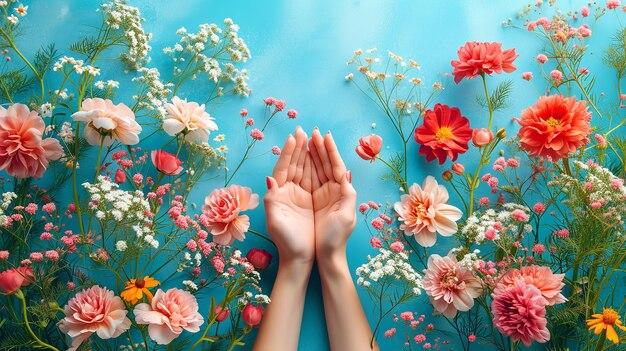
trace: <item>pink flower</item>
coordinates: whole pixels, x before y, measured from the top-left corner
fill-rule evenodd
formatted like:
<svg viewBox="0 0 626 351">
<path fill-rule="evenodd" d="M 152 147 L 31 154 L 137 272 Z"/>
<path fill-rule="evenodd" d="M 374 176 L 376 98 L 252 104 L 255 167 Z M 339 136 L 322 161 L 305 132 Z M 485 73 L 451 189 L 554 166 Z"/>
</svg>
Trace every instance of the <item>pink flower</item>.
<svg viewBox="0 0 626 351">
<path fill-rule="evenodd" d="M 468 336 L 468 340 L 471 344 L 471 342 L 475 342 L 476 340 L 476 335 L 472 334 Z"/>
<path fill-rule="evenodd" d="M 260 140 L 264 139 L 264 135 L 262 131 L 256 128 L 252 130 L 250 134 L 251 137 L 256 140 Z"/>
<path fill-rule="evenodd" d="M 281 111 L 285 108 L 286 104 L 287 103 L 283 100 L 276 100 L 275 99 L 274 104 L 276 111 Z"/>
<path fill-rule="evenodd" d="M 198 304 L 195 297 L 188 292 L 173 287 L 166 292 L 160 289 L 157 290 L 150 304 L 144 303 L 140 303 L 134 308 L 135 320 L 138 324 L 148 324 L 148 331 L 151 339 L 158 344 L 163 345 L 168 344 L 177 337 L 185 330 L 194 333 L 200 331 L 199 327 L 205 322 L 202 316 L 198 311 Z"/>
<path fill-rule="evenodd" d="M 199 105 L 195 102 L 188 102 L 175 96 L 172 100 L 172 102 L 165 105 L 168 114 L 163 123 L 163 128 L 167 134 L 173 136 L 183 132 L 187 141 L 198 142 L 207 142 L 211 131 L 219 130 L 214 120 L 205 110 L 205 105 Z"/>
<path fill-rule="evenodd" d="M 465 171 L 465 168 L 463 164 L 456 162 L 451 167 L 452 172 L 458 175 L 463 175 Z"/>
<path fill-rule="evenodd" d="M 618 8 L 621 4 L 622 3 L 618 0 L 608 0 L 606 4 L 606 7 L 609 9 L 613 9 Z"/>
<path fill-rule="evenodd" d="M 550 268 L 545 266 L 532 265 L 522 267 L 520 270 L 516 269 L 511 269 L 504 275 L 500 278 L 494 291 L 497 294 L 502 290 L 513 286 L 517 280 L 521 280 L 528 284 L 534 285 L 541 293 L 549 306 L 562 303 L 568 300 L 560 292 L 565 285 L 562 281 L 565 274 L 553 274 Z"/>
<path fill-rule="evenodd" d="M 458 155 L 465 153 L 468 149 L 468 143 L 471 138 L 472 132 L 469 121 L 466 117 L 462 116 L 461 112 L 458 108 L 440 104 L 435 104 L 432 110 L 427 110 L 424 115 L 423 124 L 415 129 L 414 138 L 420 146 L 419 153 L 426 156 L 427 161 L 430 162 L 436 158 L 439 160 L 439 164 L 443 164 L 448 156 L 453 161 L 457 160 Z"/>
<path fill-rule="evenodd" d="M 607 148 L 607 144 L 606 140 L 603 135 L 597 133 L 594 135 L 594 139 L 596 140 L 598 148 L 602 149 L 606 149 Z"/>
<path fill-rule="evenodd" d="M 487 145 L 492 141 L 494 137 L 492 132 L 484 128 L 477 128 L 479 129 L 474 129 L 472 132 L 472 142 L 475 146 L 479 147 Z"/>
<path fill-rule="evenodd" d="M 115 176 L 114 178 L 116 183 L 120 184 L 125 182 L 127 178 L 126 174 L 123 169 L 119 168 L 116 171 Z"/>
<path fill-rule="evenodd" d="M 545 252 L 545 246 L 539 242 L 532 247 L 532 251 L 537 254 L 540 255 Z"/>
<path fill-rule="evenodd" d="M 9 251 L 5 250 L 1 250 L 3 251 L 0 251 L 0 260 L 6 260 L 8 259 L 10 254 Z"/>
<path fill-rule="evenodd" d="M 543 344 L 550 339 L 550 334 L 547 328 L 546 311 L 545 307 L 548 303 L 542 296 L 541 291 L 531 284 L 527 284 L 522 280 L 516 280 L 514 285 L 506 289 L 492 293 L 493 300 L 491 304 L 491 309 L 494 316 L 493 323 L 501 333 L 512 338 L 513 341 L 521 340 L 526 346 L 530 346 L 533 340 Z"/>
<path fill-rule="evenodd" d="M 0 293 L 11 295 L 16 293 L 20 288 L 30 285 L 34 280 L 33 270 L 31 266 L 20 266 L 22 267 L 9 269 L 1 273 L 0 274 Z"/>
<path fill-rule="evenodd" d="M 248 126 L 252 126 L 256 123 L 255 122 L 253 118 L 248 118 L 246 121 L 246 125 Z"/>
<path fill-rule="evenodd" d="M 394 337 L 394 336 L 396 332 L 396 328 L 392 328 L 384 332 L 384 337 L 386 338 L 390 338 Z"/>
<path fill-rule="evenodd" d="M 287 114 L 288 118 L 293 119 L 295 119 L 296 118 L 298 113 L 297 112 L 296 110 L 292 109 L 291 109 L 287 111 Z"/>
<path fill-rule="evenodd" d="M 402 252 L 404 249 L 404 245 L 402 242 L 396 241 L 390 245 L 390 249 L 394 252 L 399 253 L 397 252 Z"/>
<path fill-rule="evenodd" d="M 218 322 L 223 322 L 227 318 L 229 314 L 229 310 L 228 307 L 226 307 L 222 308 L 221 306 L 217 306 L 216 308 L 215 306 L 215 312 L 216 316 L 215 320 Z"/>
<path fill-rule="evenodd" d="M 132 322 L 126 317 L 128 312 L 121 298 L 114 295 L 113 291 L 95 285 L 76 294 L 74 298 L 70 299 L 65 308 L 65 317 L 59 323 L 59 329 L 72 338 L 72 347 L 67 350 L 74 351 L 95 332 L 102 339 L 108 339 L 117 337 L 130 328 Z"/>
<path fill-rule="evenodd" d="M 272 97 L 267 97 L 269 98 L 264 99 L 264 101 L 266 105 L 266 106 L 270 106 L 274 104 L 277 100 L 276 99 Z"/>
<path fill-rule="evenodd" d="M 274 155 L 280 155 L 281 153 L 281 149 L 277 146 L 273 146 L 271 150 Z"/>
<path fill-rule="evenodd" d="M 267 268 L 270 264 L 272 260 L 272 254 L 267 251 L 262 249 L 252 248 L 246 255 L 246 257 L 250 263 L 254 266 L 255 269 L 262 270 Z"/>
<path fill-rule="evenodd" d="M 587 6 L 583 6 L 580 11 L 582 16 L 585 17 L 587 17 L 589 14 L 589 8 Z"/>
<path fill-rule="evenodd" d="M 523 210 L 519 209 L 515 209 L 517 210 L 512 211 L 510 215 L 512 218 L 520 222 L 526 222 L 528 219 L 528 214 L 526 214 Z"/>
<path fill-rule="evenodd" d="M 45 256 L 48 260 L 53 261 L 58 261 L 59 259 L 59 254 L 57 251 L 53 250 L 49 250 L 45 252 Z"/>
<path fill-rule="evenodd" d="M 257 194 L 253 194 L 250 188 L 237 185 L 232 185 L 228 188 L 224 188 L 214 190 L 205 198 L 205 202 L 202 208 L 203 213 L 202 215 L 207 222 L 207 227 L 213 236 L 213 241 L 222 245 L 229 245 L 236 239 L 242 241 L 246 238 L 244 234 L 248 229 L 250 224 L 248 215 L 239 214 L 244 211 L 253 209 L 257 207 L 259 203 L 259 198 Z"/>
<path fill-rule="evenodd" d="M 370 244 L 372 247 L 377 249 L 382 248 L 382 244 L 380 238 L 376 237 L 372 237 L 370 240 Z"/>
<path fill-rule="evenodd" d="M 563 73 L 560 71 L 556 69 L 550 72 L 550 75 L 554 81 L 558 84 L 559 84 L 563 77 Z"/>
<path fill-rule="evenodd" d="M 375 134 L 370 135 L 359 139 L 359 144 L 355 150 L 358 155 L 363 159 L 373 162 L 380 152 L 382 147 L 383 139 L 379 136 Z"/>
<path fill-rule="evenodd" d="M 50 161 L 59 159 L 64 153 L 59 141 L 53 138 L 42 139 L 46 126 L 42 118 L 34 111 L 30 111 L 26 105 L 20 104 L 13 104 L 6 109 L 0 105 L 0 170 L 5 170 L 9 175 L 19 178 L 26 178 L 30 177 L 41 178 L 48 166 Z"/>
<path fill-rule="evenodd" d="M 243 320 L 245 324 L 249 326 L 253 326 L 258 325 L 261 321 L 263 314 L 263 310 L 262 306 L 255 306 L 251 304 L 247 304 L 244 308 L 241 314 Z"/>
<path fill-rule="evenodd" d="M 424 290 L 429 297 L 436 311 L 449 318 L 455 317 L 458 311 L 468 311 L 474 304 L 474 299 L 478 297 L 482 292 L 481 281 L 468 270 L 460 265 L 457 260 L 453 255 L 442 257 L 436 254 L 429 256 L 428 267 L 424 272 L 423 284 Z"/>
<path fill-rule="evenodd" d="M 544 212 L 545 210 L 545 205 L 542 203 L 541 202 L 537 202 L 533 207 L 535 213 L 540 214 Z"/>
<path fill-rule="evenodd" d="M 182 162 L 173 154 L 166 152 L 162 150 L 153 150 L 151 153 L 151 159 L 153 164 L 158 171 L 164 174 L 172 176 L 180 173 L 183 169 L 181 166 Z"/>
<path fill-rule="evenodd" d="M 358 208 L 359 212 L 362 214 L 363 214 L 370 208 L 368 204 L 364 203 L 361 203 Z"/>
<path fill-rule="evenodd" d="M 459 83 L 463 78 L 470 79 L 482 74 L 490 75 L 494 73 L 500 74 L 504 71 L 511 74 L 516 68 L 512 63 L 518 56 L 513 48 L 502 51 L 502 44 L 495 42 L 490 43 L 486 42 L 468 42 L 458 50 L 459 60 L 452 60 L 451 63 L 454 68 L 453 72 L 455 83 Z"/>
<path fill-rule="evenodd" d="M 371 222 L 372 227 L 376 229 L 377 230 L 381 230 L 384 226 L 384 221 L 382 218 L 376 217 L 378 218 L 374 218 Z"/>
<path fill-rule="evenodd" d="M 523 72 L 522 74 L 522 78 L 525 80 L 530 81 L 533 77 L 533 73 L 531 72 Z"/>
<path fill-rule="evenodd" d="M 538 54 L 536 58 L 539 63 L 543 64 L 547 62 L 548 61 L 548 57 L 547 56 L 543 54 Z"/>
<path fill-rule="evenodd" d="M 416 343 L 420 343 L 426 340 L 426 336 L 423 334 L 420 334 L 416 335 L 414 339 Z"/>
<path fill-rule="evenodd" d="M 134 113 L 129 107 L 122 103 L 114 105 L 112 101 L 108 99 L 96 98 L 88 98 L 83 101 L 80 110 L 72 115 L 73 120 L 79 122 L 86 122 L 84 129 L 84 136 L 88 143 L 92 145 L 100 145 L 102 141 L 104 146 L 111 146 L 114 138 L 124 145 L 136 145 L 139 141 L 139 134 L 142 130 L 141 126 L 136 122 Z M 104 135 L 104 140 L 101 139 Z"/>
<path fill-rule="evenodd" d="M 445 187 L 438 184 L 434 177 L 428 176 L 421 187 L 414 183 L 409 190 L 409 194 L 402 195 L 400 201 L 394 204 L 394 208 L 398 215 L 401 222 L 400 229 L 404 231 L 406 235 L 413 235 L 418 243 L 424 247 L 430 247 L 434 245 L 437 239 L 436 232 L 444 236 L 450 236 L 457 232 L 457 225 L 456 221 L 461 218 L 462 212 L 457 208 L 448 204 L 449 194 Z"/>
<path fill-rule="evenodd" d="M 248 114 L 248 113 L 247 109 L 244 108 L 240 110 L 240 114 L 242 117 L 246 117 Z"/>
<path fill-rule="evenodd" d="M 414 320 L 414 317 L 412 312 L 402 312 L 400 315 L 401 319 L 407 322 Z"/>
</svg>

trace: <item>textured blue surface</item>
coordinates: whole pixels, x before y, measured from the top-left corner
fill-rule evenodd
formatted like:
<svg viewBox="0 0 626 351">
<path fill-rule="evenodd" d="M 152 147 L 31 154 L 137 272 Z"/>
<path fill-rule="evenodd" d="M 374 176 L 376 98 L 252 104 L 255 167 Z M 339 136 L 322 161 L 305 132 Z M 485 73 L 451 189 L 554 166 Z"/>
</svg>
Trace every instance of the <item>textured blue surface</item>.
<svg viewBox="0 0 626 351">
<path fill-rule="evenodd" d="M 259 117 L 262 112 L 261 99 L 268 96 L 285 99 L 289 107 L 300 111 L 297 120 L 281 124 L 267 135 L 256 151 L 260 154 L 275 145 L 281 145 L 285 137 L 299 124 L 309 131 L 315 126 L 332 131 L 348 166 L 351 170 L 360 201 L 395 202 L 399 194 L 393 185 L 377 180 L 386 171 L 380 163 L 369 164 L 359 159 L 353 151 L 359 137 L 372 133 L 371 124 L 377 122 L 376 132 L 385 139 L 385 152 L 399 150 L 400 145 L 394 138 L 393 129 L 387 127 L 384 116 L 354 87 L 342 78 L 354 68 L 345 66 L 354 49 L 377 47 L 383 55 L 390 50 L 406 58 L 415 58 L 422 67 L 421 75 L 427 86 L 442 79 L 441 75 L 451 71 L 450 60 L 456 58 L 456 50 L 467 41 L 501 41 L 504 48 L 515 47 L 520 56 L 517 60 L 518 70 L 511 75 L 515 79 L 513 103 L 509 108 L 496 114 L 495 126 L 512 127 L 510 119 L 536 100 L 538 92 L 520 78 L 521 72 L 531 71 L 540 76 L 534 58 L 541 50 L 540 41 L 525 31 L 501 28 L 502 21 L 515 16 L 523 1 L 395 1 L 359 0 L 273 1 L 142 0 L 129 2 L 141 8 L 146 21 L 145 29 L 154 34 L 152 65 L 159 66 L 166 59 L 160 49 L 177 41 L 176 29 L 183 26 L 194 32 L 201 23 L 219 23 L 228 16 L 241 26 L 240 34 L 249 45 L 253 58 L 246 65 L 250 72 L 253 93 L 249 99 L 227 98 L 210 111 L 225 134 L 231 157 L 238 159 L 246 146 L 236 138 L 242 134 L 238 110 L 248 107 L 252 116 Z M 30 7 L 25 23 L 30 28 L 20 42 L 33 48 L 47 42 L 56 42 L 62 49 L 99 20 L 98 1 L 69 0 L 47 1 L 25 1 Z M 300 350 L 328 350 L 318 274 L 313 273 L 304 314 Z M 481 92 L 480 80 L 472 80 L 457 86 L 449 81 L 439 101 L 460 107 L 475 127 L 486 126 L 486 112 L 475 103 L 475 95 Z M 275 156 L 267 154 L 249 161 L 234 182 L 251 186 L 259 195 L 265 191 L 264 175 L 270 174 Z M 349 242 L 348 259 L 353 270 L 371 253 L 365 228 L 360 223 Z M 426 162 L 417 153 L 417 145 L 411 142 L 410 180 L 420 183 L 428 173 L 439 178 L 443 168 Z M 612 13 L 594 31 L 594 49 L 603 49 L 617 25 Z M 616 102 L 613 74 L 606 72 L 597 77 L 607 92 L 606 98 Z M 264 214 L 261 206 L 251 213 L 253 229 L 264 231 Z M 432 308 L 421 296 L 408 309 L 431 315 Z M 602 69 L 599 51 L 588 57 L 587 65 L 594 73 Z M 244 247 L 271 247 L 253 235 L 245 242 Z M 373 306 L 363 291 L 359 289 L 366 312 L 373 320 Z M 433 252 L 446 253 L 453 241 L 441 239 Z M 199 186 L 195 202 L 200 202 L 214 185 Z M 587 1 L 565 1 L 560 5 L 566 9 L 578 9 Z M 104 71 L 101 79 L 120 79 L 121 71 Z M 125 91 L 123 86 L 117 99 L 128 103 L 133 92 Z M 267 274 L 264 286 L 269 292 L 276 263 Z M 193 100 L 201 95 L 183 90 L 178 94 Z M 468 165 L 475 155 L 471 152 L 460 159 Z M 393 345 L 382 339 L 383 349 L 394 349 Z M 446 323 L 442 320 L 428 318 L 440 327 Z M 496 77 L 489 80 L 492 87 L 503 77 Z M 452 202 L 461 205 L 453 196 Z"/>
</svg>

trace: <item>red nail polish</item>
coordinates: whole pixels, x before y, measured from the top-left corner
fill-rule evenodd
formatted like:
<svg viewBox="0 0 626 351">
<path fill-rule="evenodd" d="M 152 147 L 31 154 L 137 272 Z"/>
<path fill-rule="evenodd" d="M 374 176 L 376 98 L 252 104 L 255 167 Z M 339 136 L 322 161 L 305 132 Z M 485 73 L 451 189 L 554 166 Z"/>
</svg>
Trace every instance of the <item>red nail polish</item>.
<svg viewBox="0 0 626 351">
<path fill-rule="evenodd" d="M 348 171 L 347 174 L 347 179 L 349 183 L 352 183 L 352 175 L 351 171 Z"/>
<path fill-rule="evenodd" d="M 268 177 L 266 177 L 267 190 L 268 189 L 269 191 L 272 187 L 272 182 L 270 178 Z"/>
</svg>

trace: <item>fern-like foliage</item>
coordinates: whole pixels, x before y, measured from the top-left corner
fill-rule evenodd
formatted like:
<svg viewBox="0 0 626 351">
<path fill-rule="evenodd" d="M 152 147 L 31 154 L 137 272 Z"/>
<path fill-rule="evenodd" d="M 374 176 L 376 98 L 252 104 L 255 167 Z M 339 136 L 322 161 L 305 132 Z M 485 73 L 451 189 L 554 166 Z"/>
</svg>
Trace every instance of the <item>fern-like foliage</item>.
<svg viewBox="0 0 626 351">
<path fill-rule="evenodd" d="M 78 54 L 83 55 L 87 57 L 92 57 L 92 54 L 101 48 L 101 43 L 99 39 L 93 36 L 86 36 L 74 43 L 69 46 L 69 50 Z"/>
<path fill-rule="evenodd" d="M 402 156 L 400 153 L 396 153 L 387 161 L 397 172 L 390 171 L 386 173 L 379 178 L 382 180 L 391 180 L 400 186 L 402 186 L 404 181 L 398 174 L 402 174 L 404 165 L 404 161 Z"/>
<path fill-rule="evenodd" d="M 19 69 L 11 70 L 7 70 L 0 74 L 0 101 L 5 102 L 10 102 L 14 100 L 15 96 L 24 92 L 27 91 L 34 82 L 33 77 L 29 77 L 24 71 L 24 67 Z"/>
<path fill-rule="evenodd" d="M 500 110 L 506 108 L 510 105 L 510 100 L 509 98 L 513 90 L 513 80 L 509 79 L 506 79 L 499 84 L 490 95 L 490 103 L 493 110 L 494 111 Z M 485 108 L 487 107 L 487 101 L 485 96 L 478 95 L 476 99 L 479 105 Z"/>
<path fill-rule="evenodd" d="M 50 44 L 50 45 L 44 48 L 40 48 L 35 54 L 34 60 L 33 64 L 40 77 L 44 77 L 47 71 L 49 70 L 53 63 L 59 56 L 54 44 Z"/>
</svg>

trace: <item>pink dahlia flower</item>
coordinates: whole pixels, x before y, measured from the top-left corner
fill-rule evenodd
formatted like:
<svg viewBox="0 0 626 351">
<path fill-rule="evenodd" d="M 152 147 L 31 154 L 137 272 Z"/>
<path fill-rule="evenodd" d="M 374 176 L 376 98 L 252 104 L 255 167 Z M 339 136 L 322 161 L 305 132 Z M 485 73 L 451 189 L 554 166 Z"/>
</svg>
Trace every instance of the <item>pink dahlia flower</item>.
<svg viewBox="0 0 626 351">
<path fill-rule="evenodd" d="M 202 208 L 202 217 L 204 223 L 210 231 L 213 236 L 213 241 L 222 245 L 230 245 L 235 239 L 243 241 L 250 224 L 248 215 L 241 215 L 241 212 L 256 208 L 259 203 L 259 195 L 253 194 L 250 188 L 237 185 L 231 185 L 231 187 L 213 190 L 205 199 L 205 202 Z"/>
<path fill-rule="evenodd" d="M 455 317 L 457 311 L 468 311 L 474 304 L 474 299 L 478 297 L 482 292 L 482 285 L 480 279 L 473 275 L 472 272 L 461 266 L 453 255 L 442 257 L 433 253 L 428 260 L 428 267 L 424 272 L 423 285 L 424 289 L 436 311 L 449 318 Z"/>
<path fill-rule="evenodd" d="M 63 156 L 63 150 L 58 140 L 52 138 L 42 139 L 46 124 L 36 111 L 30 111 L 26 105 L 20 104 L 13 104 L 6 109 L 0 105 L 0 170 L 5 170 L 9 175 L 19 178 L 35 177 L 40 179 L 47 168 L 51 160 L 56 160 Z"/>
<path fill-rule="evenodd" d="M 516 269 L 511 269 L 504 275 L 500 279 L 497 284 L 494 292 L 497 294 L 500 290 L 506 289 L 514 285 L 517 280 L 521 280 L 528 284 L 531 284 L 541 291 L 542 295 L 550 306 L 568 301 L 561 293 L 562 288 L 566 285 L 562 281 L 565 274 L 554 274 L 549 267 L 545 266 L 532 265 L 523 267 L 520 270 Z"/>
<path fill-rule="evenodd" d="M 121 298 L 115 295 L 111 290 L 95 285 L 76 294 L 74 298 L 70 299 L 68 303 L 64 308 L 66 316 L 59 323 L 59 329 L 72 338 L 72 347 L 67 350 L 71 351 L 76 350 L 80 345 L 94 333 L 95 333 L 102 339 L 116 338 L 131 327 L 131 322 L 126 316 L 128 312 Z"/>
<path fill-rule="evenodd" d="M 160 288 L 154 296 L 150 304 L 144 303 L 139 304 L 134 308 L 135 320 L 138 324 L 148 324 L 148 330 L 150 337 L 158 344 L 164 345 L 169 343 L 180 335 L 183 330 L 195 333 L 204 322 L 202 315 L 198 311 L 198 304 L 195 297 L 188 292 L 177 288 L 173 288 L 164 293 Z"/>
<path fill-rule="evenodd" d="M 526 346 L 530 346 L 533 340 L 543 344 L 550 339 L 550 334 L 546 326 L 548 321 L 545 319 L 547 301 L 543 297 L 540 290 L 531 284 L 528 284 L 521 280 L 517 280 L 511 287 L 493 293 L 491 307 L 494 317 L 493 322 L 497 329 L 503 334 L 512 338 L 513 341 L 521 340 Z"/>
<path fill-rule="evenodd" d="M 434 245 L 437 239 L 436 233 L 446 236 L 450 236 L 457 232 L 457 225 L 456 221 L 461 218 L 462 212 L 457 208 L 448 204 L 449 194 L 445 187 L 438 184 L 434 177 L 428 176 L 421 187 L 417 184 L 413 184 L 409 189 L 409 193 L 401 196 L 401 201 L 394 203 L 394 208 L 398 215 L 401 222 L 400 229 L 404 231 L 407 235 L 414 236 L 416 241 L 423 247 L 430 247 Z"/>
<path fill-rule="evenodd" d="M 458 50 L 459 60 L 453 60 L 451 63 L 454 68 L 453 72 L 455 83 L 459 83 L 463 78 L 470 79 L 482 74 L 490 75 L 495 72 L 499 75 L 503 71 L 510 73 L 515 71 L 516 67 L 512 62 L 519 56 L 514 49 L 509 49 L 502 51 L 502 44 L 497 42 L 468 42 Z"/>
<path fill-rule="evenodd" d="M 100 145 L 104 135 L 103 145 L 108 146 L 112 145 L 114 138 L 124 145 L 136 145 L 139 141 L 139 134 L 142 130 L 141 126 L 136 122 L 134 113 L 129 107 L 122 103 L 114 105 L 112 101 L 108 99 L 96 98 L 88 98 L 83 101 L 80 110 L 72 115 L 73 120 L 79 122 L 86 122 L 84 130 L 84 136 L 88 143 L 92 145 Z"/>
<path fill-rule="evenodd" d="M 219 130 L 214 120 L 205 110 L 205 105 L 199 105 L 195 102 L 188 102 L 177 97 L 173 97 L 172 103 L 167 103 L 165 107 L 168 113 L 167 117 L 163 122 L 163 128 L 167 134 L 173 136 L 183 132 L 187 141 L 200 142 L 207 142 L 211 131 Z"/>
</svg>

